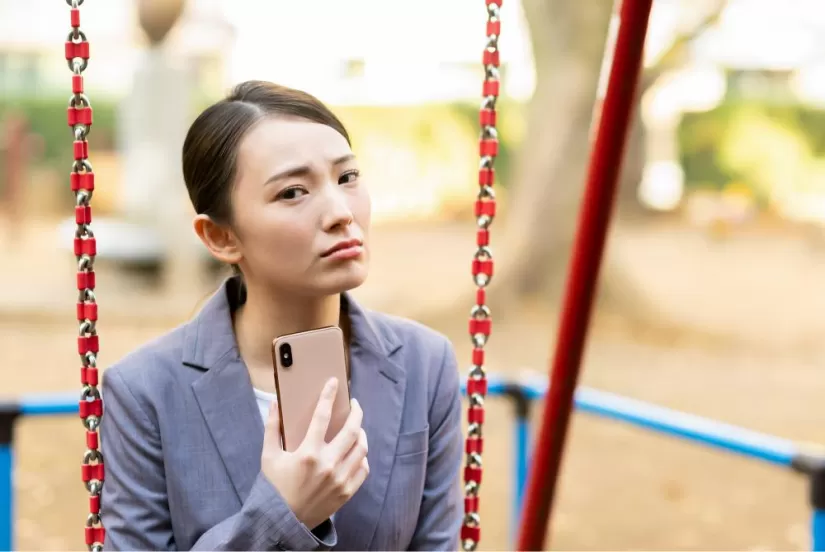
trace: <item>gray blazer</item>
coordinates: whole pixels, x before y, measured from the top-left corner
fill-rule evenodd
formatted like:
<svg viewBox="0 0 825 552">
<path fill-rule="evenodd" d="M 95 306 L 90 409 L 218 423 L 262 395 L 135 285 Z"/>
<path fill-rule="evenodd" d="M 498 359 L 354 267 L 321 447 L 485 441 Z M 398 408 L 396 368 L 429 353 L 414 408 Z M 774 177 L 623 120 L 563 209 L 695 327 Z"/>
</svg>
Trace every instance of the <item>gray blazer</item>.
<svg viewBox="0 0 825 552">
<path fill-rule="evenodd" d="M 362 309 L 346 294 L 343 303 L 352 321 L 351 392 L 363 407 L 371 471 L 364 485 L 330 520 L 312 532 L 297 519 L 276 490 L 259 471 L 264 429 L 248 373 L 239 355 L 230 317 L 238 284 L 235 278 L 227 280 L 193 320 L 136 350 L 104 372 L 102 385 L 105 408 L 101 429 L 101 445 L 107 467 L 101 505 L 108 550 L 456 550 L 462 513 L 460 479 L 462 448 L 459 379 L 454 353 L 446 338 L 416 323 Z"/>
</svg>

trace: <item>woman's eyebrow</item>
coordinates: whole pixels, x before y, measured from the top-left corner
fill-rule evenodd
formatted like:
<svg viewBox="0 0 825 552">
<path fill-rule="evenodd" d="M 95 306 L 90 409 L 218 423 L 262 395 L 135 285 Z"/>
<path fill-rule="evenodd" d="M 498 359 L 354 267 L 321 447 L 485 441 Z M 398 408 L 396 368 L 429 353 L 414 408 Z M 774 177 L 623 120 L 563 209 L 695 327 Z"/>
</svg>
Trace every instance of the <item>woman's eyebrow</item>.
<svg viewBox="0 0 825 552">
<path fill-rule="evenodd" d="M 310 173 L 311 169 L 309 165 L 298 165 L 282 170 L 268 178 L 264 184 L 266 185 L 288 177 L 299 177 L 308 175 Z M 355 154 L 349 153 L 331 161 L 333 165 L 340 165 L 352 160 L 355 159 Z"/>
</svg>

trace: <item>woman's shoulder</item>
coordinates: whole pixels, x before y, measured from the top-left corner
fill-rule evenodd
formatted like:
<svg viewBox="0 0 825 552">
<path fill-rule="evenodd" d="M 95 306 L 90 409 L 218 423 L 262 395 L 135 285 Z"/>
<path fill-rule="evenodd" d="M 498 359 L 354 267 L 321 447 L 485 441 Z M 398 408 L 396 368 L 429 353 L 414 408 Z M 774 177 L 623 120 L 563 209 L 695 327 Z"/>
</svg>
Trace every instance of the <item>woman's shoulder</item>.
<svg viewBox="0 0 825 552">
<path fill-rule="evenodd" d="M 414 320 L 395 315 L 374 311 L 369 312 L 377 327 L 390 334 L 402 345 L 406 348 L 411 347 L 420 351 L 430 351 L 439 358 L 452 353 L 452 344 L 445 334 L 439 331 Z"/>
<path fill-rule="evenodd" d="M 175 373 L 181 371 L 175 369 L 182 364 L 185 326 L 180 326 L 152 339 L 134 349 L 105 369 L 103 373 L 105 387 L 106 380 L 117 379 L 133 389 L 143 386 L 158 387 L 168 386 L 175 381 Z"/>
<path fill-rule="evenodd" d="M 400 353 L 401 363 L 407 375 L 407 382 L 424 386 L 432 392 L 442 383 L 447 381 L 449 387 L 458 387 L 458 369 L 453 345 L 446 335 L 417 321 L 390 314 L 372 311 L 371 316 L 376 327 L 387 336 L 388 342 L 396 344 Z"/>
</svg>

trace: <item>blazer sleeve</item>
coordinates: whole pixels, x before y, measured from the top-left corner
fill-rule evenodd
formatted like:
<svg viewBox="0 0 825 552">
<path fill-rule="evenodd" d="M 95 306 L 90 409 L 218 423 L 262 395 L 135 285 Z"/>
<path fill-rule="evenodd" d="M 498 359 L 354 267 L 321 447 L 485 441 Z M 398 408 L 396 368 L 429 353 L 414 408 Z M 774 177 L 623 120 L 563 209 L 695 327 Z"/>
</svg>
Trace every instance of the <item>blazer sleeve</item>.
<svg viewBox="0 0 825 552">
<path fill-rule="evenodd" d="M 461 494 L 460 472 L 463 452 L 463 443 L 461 417 L 461 400 L 458 368 L 454 352 L 449 342 L 445 340 L 440 370 L 429 413 L 430 427 L 430 437 L 424 490 L 417 526 L 409 550 L 459 550 L 459 534 L 463 512 L 463 498 Z"/>
<path fill-rule="evenodd" d="M 101 502 L 101 512 L 106 534 L 105 550 L 177 550 L 167 496 L 163 451 L 158 426 L 141 406 L 121 374 L 113 368 L 104 372 L 102 384 L 105 410 L 100 430 L 102 450 L 106 466 L 106 475 Z M 334 527 L 329 520 L 312 532 L 298 520 L 274 487 L 263 475 L 259 474 L 240 511 L 207 530 L 192 546 L 192 550 L 328 550 L 335 546 L 337 537 Z"/>
</svg>

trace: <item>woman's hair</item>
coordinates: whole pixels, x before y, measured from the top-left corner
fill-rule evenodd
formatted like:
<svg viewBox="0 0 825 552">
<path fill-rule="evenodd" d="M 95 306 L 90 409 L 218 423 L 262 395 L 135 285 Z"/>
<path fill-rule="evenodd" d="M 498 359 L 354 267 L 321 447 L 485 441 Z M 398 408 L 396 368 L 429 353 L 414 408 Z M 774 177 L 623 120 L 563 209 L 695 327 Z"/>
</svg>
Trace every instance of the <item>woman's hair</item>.
<svg viewBox="0 0 825 552">
<path fill-rule="evenodd" d="M 329 126 L 339 133 L 350 143 L 349 135 L 340 120 L 319 100 L 308 93 L 264 81 L 246 81 L 236 86 L 227 97 L 214 104 L 201 113 L 190 126 L 183 144 L 182 155 L 183 175 L 189 196 L 195 210 L 199 214 L 205 214 L 215 221 L 221 223 L 232 223 L 231 192 L 237 172 L 237 158 L 240 144 L 244 137 L 255 124 L 268 117 L 279 116 L 295 117 Z"/>
</svg>

